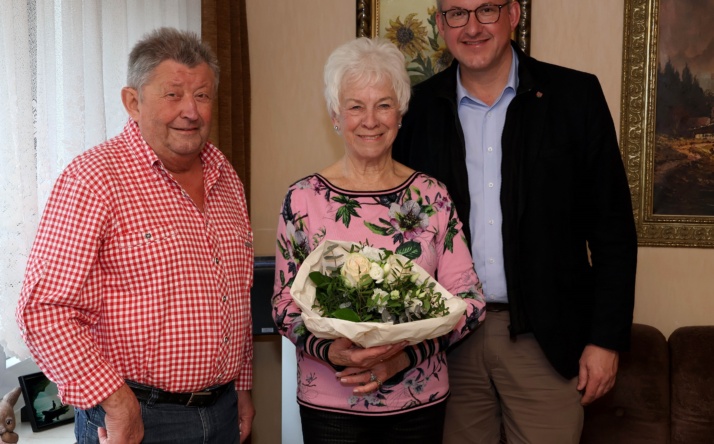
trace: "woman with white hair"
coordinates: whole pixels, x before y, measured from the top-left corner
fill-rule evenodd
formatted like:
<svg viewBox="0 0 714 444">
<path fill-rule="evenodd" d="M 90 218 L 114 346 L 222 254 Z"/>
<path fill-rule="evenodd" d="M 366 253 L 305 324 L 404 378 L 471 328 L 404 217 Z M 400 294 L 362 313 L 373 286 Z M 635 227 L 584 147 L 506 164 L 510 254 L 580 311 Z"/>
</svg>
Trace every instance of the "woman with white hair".
<svg viewBox="0 0 714 444">
<path fill-rule="evenodd" d="M 296 344 L 298 372 L 298 397 L 304 443 L 441 443 L 446 399 L 449 393 L 445 350 L 478 326 L 484 317 L 481 289 L 452 201 L 442 184 L 393 160 L 390 152 L 410 97 L 410 86 L 401 52 L 388 41 L 359 38 L 337 48 L 328 59 L 324 72 L 327 107 L 335 130 L 344 140 L 344 154 L 340 160 L 317 173 L 301 179 L 289 187 L 279 219 L 273 304 L 273 316 L 280 332 Z M 449 291 L 467 301 L 467 310 L 451 334 L 412 346 L 402 343 L 361 349 L 347 339 L 328 340 L 316 338 L 305 327 L 290 294 L 290 286 L 304 258 L 325 239 L 367 243 L 376 248 L 410 252 L 410 258 L 436 278 Z"/>
</svg>

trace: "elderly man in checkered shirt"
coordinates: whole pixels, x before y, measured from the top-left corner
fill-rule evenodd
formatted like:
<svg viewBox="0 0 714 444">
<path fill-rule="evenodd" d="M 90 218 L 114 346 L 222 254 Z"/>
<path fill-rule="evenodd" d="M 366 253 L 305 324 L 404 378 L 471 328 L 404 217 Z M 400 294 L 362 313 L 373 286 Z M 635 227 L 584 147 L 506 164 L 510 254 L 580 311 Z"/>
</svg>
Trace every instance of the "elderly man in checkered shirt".
<svg viewBox="0 0 714 444">
<path fill-rule="evenodd" d="M 121 134 L 75 158 L 57 180 L 44 212 L 29 259 L 16 317 L 25 341 L 42 371 L 58 385 L 63 402 L 77 407 L 75 430 L 78 442 L 135 443 L 243 442 L 250 432 L 254 411 L 250 391 L 252 384 L 252 346 L 250 304 L 253 261 L 252 235 L 242 183 L 226 158 L 208 141 L 212 104 L 216 97 L 219 71 L 215 54 L 194 34 L 163 27 L 144 37 L 133 49 L 129 58 L 128 84 L 120 95 L 130 117 Z"/>
</svg>

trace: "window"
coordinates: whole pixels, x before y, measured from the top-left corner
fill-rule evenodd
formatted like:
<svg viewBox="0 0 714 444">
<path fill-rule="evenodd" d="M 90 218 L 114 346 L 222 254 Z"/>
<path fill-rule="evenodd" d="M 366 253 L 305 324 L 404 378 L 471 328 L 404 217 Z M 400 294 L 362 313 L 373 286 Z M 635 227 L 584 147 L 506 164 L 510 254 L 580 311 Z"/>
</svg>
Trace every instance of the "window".
<svg viewBox="0 0 714 444">
<path fill-rule="evenodd" d="M 0 395 L 18 385 L 17 376 L 38 371 L 21 339 L 14 317 L 26 262 L 44 204 L 59 173 L 78 154 L 120 132 L 127 118 L 120 97 L 120 90 L 125 84 L 127 56 L 135 41 L 145 33 L 160 26 L 171 26 L 200 33 L 201 19 L 201 0 L 129 0 L 120 2 L 97 0 L 5 0 L 0 17 L 0 101 L 4 107 L 0 127 L 3 143 L 0 149 L 0 307 Z"/>
</svg>

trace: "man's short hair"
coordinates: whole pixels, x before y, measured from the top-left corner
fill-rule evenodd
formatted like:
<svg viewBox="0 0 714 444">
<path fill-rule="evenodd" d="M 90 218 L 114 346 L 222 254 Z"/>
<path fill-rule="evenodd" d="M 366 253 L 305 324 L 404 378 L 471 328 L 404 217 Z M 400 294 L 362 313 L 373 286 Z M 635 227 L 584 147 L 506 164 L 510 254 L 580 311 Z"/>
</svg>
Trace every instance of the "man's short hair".
<svg viewBox="0 0 714 444">
<path fill-rule="evenodd" d="M 136 89 L 141 96 L 141 89 L 149 80 L 155 68 L 164 61 L 172 60 L 192 68 L 202 63 L 207 63 L 214 74 L 215 80 L 214 84 L 217 89 L 219 77 L 219 69 L 218 60 L 214 52 L 207 44 L 203 43 L 196 33 L 189 31 L 178 30 L 174 28 L 162 27 L 147 34 L 135 44 L 129 56 L 127 78 L 127 86 Z"/>
</svg>

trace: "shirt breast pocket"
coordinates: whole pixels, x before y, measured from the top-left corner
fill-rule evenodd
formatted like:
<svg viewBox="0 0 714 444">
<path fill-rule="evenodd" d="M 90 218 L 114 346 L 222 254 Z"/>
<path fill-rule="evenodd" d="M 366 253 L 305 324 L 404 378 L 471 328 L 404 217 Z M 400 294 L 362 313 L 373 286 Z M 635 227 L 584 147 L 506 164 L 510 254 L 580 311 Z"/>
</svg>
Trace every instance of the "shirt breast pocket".
<svg viewBox="0 0 714 444">
<path fill-rule="evenodd" d="M 238 224 L 236 227 L 236 232 L 238 236 L 239 248 L 246 249 L 252 253 L 253 249 L 253 233 L 246 226 L 242 224 Z"/>
<path fill-rule="evenodd" d="M 182 285 L 183 279 L 179 264 L 182 255 L 178 234 L 174 227 L 170 225 L 148 227 L 137 231 L 121 234 L 114 239 L 113 246 L 106 256 L 106 263 L 113 272 L 112 274 L 118 281 L 122 281 L 129 285 L 132 294 L 137 296 L 150 294 L 167 293 L 178 288 Z"/>
<path fill-rule="evenodd" d="M 254 256 L 253 234 L 249 227 L 243 224 L 238 224 L 236 228 L 238 236 L 238 243 L 239 257 L 250 258 L 252 265 L 252 260 Z M 251 282 L 252 285 L 252 279 Z"/>
<path fill-rule="evenodd" d="M 118 249 L 129 249 L 144 246 L 149 246 L 160 243 L 174 237 L 176 233 L 172 226 L 159 226 L 155 227 L 150 227 L 134 232 L 120 235 L 114 241 Z"/>
</svg>

